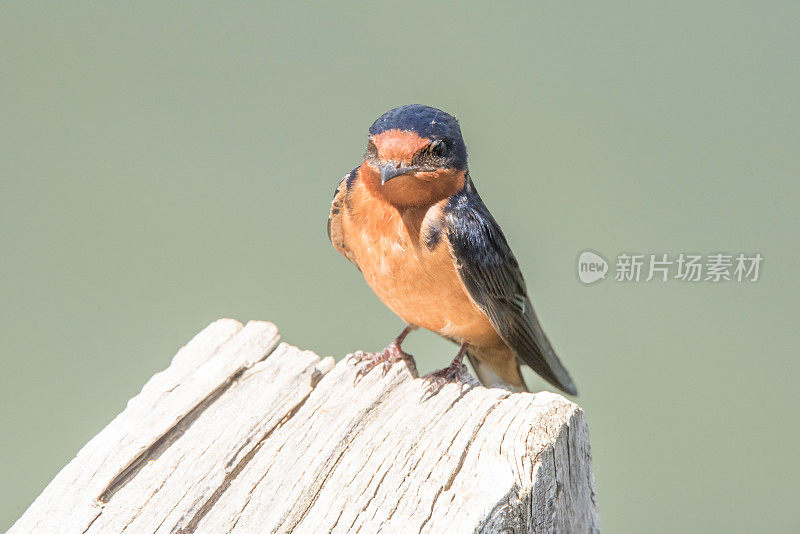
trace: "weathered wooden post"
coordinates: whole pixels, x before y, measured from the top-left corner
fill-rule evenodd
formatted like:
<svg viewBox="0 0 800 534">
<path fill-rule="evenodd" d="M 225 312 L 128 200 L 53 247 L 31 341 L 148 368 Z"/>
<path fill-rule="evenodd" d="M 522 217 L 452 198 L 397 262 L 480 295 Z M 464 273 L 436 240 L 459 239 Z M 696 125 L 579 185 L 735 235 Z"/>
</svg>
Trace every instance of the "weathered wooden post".
<svg viewBox="0 0 800 534">
<path fill-rule="evenodd" d="M 211 324 L 177 353 L 169 367 L 153 377 L 114 420 L 78 452 L 9 531 L 13 533 L 220 532 L 536 532 L 582 533 L 599 531 L 587 426 L 579 406 L 551 393 L 530 394 L 448 384 L 433 396 L 405 364 L 396 364 L 384 375 L 379 366 L 354 385 L 357 370 L 345 360 L 341 363 L 280 343 L 275 325 L 254 320 L 245 326 L 225 318 Z"/>
</svg>

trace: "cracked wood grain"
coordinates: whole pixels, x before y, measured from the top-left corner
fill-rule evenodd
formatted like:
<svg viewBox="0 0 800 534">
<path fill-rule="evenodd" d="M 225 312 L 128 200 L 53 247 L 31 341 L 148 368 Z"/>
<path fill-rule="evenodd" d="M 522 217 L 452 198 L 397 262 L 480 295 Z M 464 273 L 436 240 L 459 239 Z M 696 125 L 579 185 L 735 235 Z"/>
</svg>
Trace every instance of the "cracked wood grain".
<svg viewBox="0 0 800 534">
<path fill-rule="evenodd" d="M 153 377 L 136 398 L 62 470 L 9 532 L 163 533 L 226 532 L 598 532 L 598 521 L 587 426 L 579 406 L 553 393 L 517 393 L 470 384 L 463 388 L 449 383 L 433 396 L 405 363 L 394 364 L 385 374 L 380 366 L 356 382 L 356 369 L 347 359 L 334 366 L 334 361 L 278 342 L 277 329 L 269 323 L 222 320 L 211 324 L 178 352 L 169 368 Z"/>
</svg>

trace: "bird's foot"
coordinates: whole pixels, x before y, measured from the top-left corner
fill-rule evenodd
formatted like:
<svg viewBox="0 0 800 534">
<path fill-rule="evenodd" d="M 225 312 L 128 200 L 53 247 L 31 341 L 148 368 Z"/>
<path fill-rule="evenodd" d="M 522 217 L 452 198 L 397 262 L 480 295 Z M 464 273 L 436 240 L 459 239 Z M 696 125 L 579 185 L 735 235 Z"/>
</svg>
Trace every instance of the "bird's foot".
<svg viewBox="0 0 800 534">
<path fill-rule="evenodd" d="M 440 391 L 447 383 L 452 382 L 458 384 L 461 391 L 467 385 L 474 385 L 475 381 L 469 373 L 466 366 L 458 358 L 448 366 L 442 369 L 427 374 L 424 378 L 427 382 L 427 391 L 429 395 L 434 395 Z"/>
<path fill-rule="evenodd" d="M 373 353 L 358 352 L 350 355 L 350 362 L 359 367 L 356 376 L 356 381 L 367 374 L 376 367 L 383 364 L 383 375 L 385 376 L 393 364 L 402 361 L 406 361 L 415 369 L 415 364 L 412 356 L 402 351 L 400 344 L 394 341 L 381 351 Z"/>
</svg>

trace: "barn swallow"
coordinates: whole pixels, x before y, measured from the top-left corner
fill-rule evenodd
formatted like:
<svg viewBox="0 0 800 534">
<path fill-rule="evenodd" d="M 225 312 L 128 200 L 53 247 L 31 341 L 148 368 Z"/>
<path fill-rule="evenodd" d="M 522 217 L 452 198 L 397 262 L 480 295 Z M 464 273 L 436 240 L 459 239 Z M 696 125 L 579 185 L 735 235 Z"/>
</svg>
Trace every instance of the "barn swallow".
<svg viewBox="0 0 800 534">
<path fill-rule="evenodd" d="M 435 379 L 458 379 L 465 368 L 461 361 L 466 355 L 481 382 L 486 386 L 501 385 L 516 391 L 528 391 L 519 367 L 525 363 L 552 385 L 571 395 L 578 394 L 572 380 L 555 353 L 540 324 L 527 293 L 522 273 L 501 229 L 478 194 L 468 171 L 466 149 L 458 120 L 445 112 L 425 105 L 408 105 L 389 110 L 370 126 L 365 156 L 361 165 L 344 177 L 335 191 L 328 222 L 328 234 L 333 246 L 357 267 L 379 299 L 408 325 L 386 349 L 368 356 L 370 366 L 410 358 L 400 347 L 408 332 L 420 326 L 460 345 L 460 350 L 450 366 L 433 374 Z"/>
</svg>

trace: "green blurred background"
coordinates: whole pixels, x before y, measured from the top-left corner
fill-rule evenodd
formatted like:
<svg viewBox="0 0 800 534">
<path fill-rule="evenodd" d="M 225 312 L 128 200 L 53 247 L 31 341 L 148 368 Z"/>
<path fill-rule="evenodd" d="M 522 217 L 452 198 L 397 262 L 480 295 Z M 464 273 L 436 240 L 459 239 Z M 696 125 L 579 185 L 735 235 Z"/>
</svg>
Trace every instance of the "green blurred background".
<svg viewBox="0 0 800 534">
<path fill-rule="evenodd" d="M 2 3 L 0 21 L 0 530 L 10 525 L 81 445 L 104 426 L 184 342 L 215 318 L 268 319 L 279 325 L 286 341 L 338 358 L 355 349 L 380 349 L 398 332 L 402 324 L 375 298 L 357 271 L 331 248 L 324 231 L 331 195 L 340 177 L 359 163 L 370 122 L 390 107 L 406 103 L 429 103 L 459 116 L 470 153 L 470 168 L 479 190 L 511 241 L 546 329 L 578 385 L 590 426 L 602 528 L 607 532 L 798 532 L 800 486 L 797 327 L 800 146 L 800 5 L 796 2 L 544 3 L 435 5 L 409 1 L 398 3 L 332 3 L 318 7 L 231 3 L 75 5 Z M 613 260 L 618 253 L 759 252 L 765 257 L 758 283 L 619 283 L 609 279 L 587 287 L 576 279 L 576 257 L 590 248 Z M 430 333 L 416 333 L 406 344 L 423 372 L 446 365 L 455 348 Z M 532 388 L 545 385 L 528 374 Z"/>
</svg>

